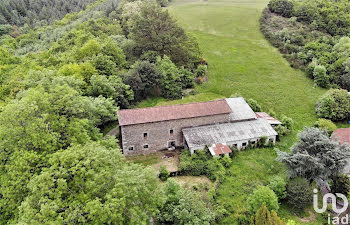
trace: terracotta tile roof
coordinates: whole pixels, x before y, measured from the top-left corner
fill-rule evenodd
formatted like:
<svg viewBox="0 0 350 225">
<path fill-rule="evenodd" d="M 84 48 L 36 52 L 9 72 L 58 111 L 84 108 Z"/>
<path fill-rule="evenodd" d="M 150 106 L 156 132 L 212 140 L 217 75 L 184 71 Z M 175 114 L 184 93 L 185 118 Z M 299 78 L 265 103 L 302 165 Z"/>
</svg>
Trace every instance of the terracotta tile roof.
<svg viewBox="0 0 350 225">
<path fill-rule="evenodd" d="M 228 114 L 232 112 L 231 108 L 228 105 L 225 100 L 215 100 L 217 101 L 202 102 L 185 104 L 165 106 L 145 108 L 120 110 L 118 111 L 119 123 L 120 126 L 139 124 L 180 119 L 199 117 L 206 116 L 222 114 Z"/>
<path fill-rule="evenodd" d="M 213 149 L 216 155 L 218 155 L 230 153 L 232 152 L 230 148 L 225 144 L 219 144 L 221 143 L 217 144 L 213 147 Z"/>
<path fill-rule="evenodd" d="M 333 140 L 337 140 L 342 144 L 346 143 L 350 145 L 350 128 L 341 128 L 343 129 L 338 129 L 334 131 L 331 137 Z"/>
<path fill-rule="evenodd" d="M 255 113 L 258 118 L 262 118 L 267 120 L 269 123 L 269 124 L 273 125 L 277 125 L 282 124 L 282 123 L 273 117 L 268 114 L 269 113 L 263 112 L 257 112 Z"/>
</svg>

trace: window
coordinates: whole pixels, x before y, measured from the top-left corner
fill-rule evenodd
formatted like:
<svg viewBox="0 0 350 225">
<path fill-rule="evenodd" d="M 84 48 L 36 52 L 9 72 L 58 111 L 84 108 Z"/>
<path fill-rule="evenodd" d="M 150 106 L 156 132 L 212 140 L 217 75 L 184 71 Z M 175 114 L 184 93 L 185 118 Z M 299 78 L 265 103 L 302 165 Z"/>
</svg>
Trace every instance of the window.
<svg viewBox="0 0 350 225">
<path fill-rule="evenodd" d="M 175 141 L 169 141 L 168 144 L 168 148 L 175 148 L 176 146 L 176 145 Z"/>
<path fill-rule="evenodd" d="M 248 143 L 242 143 L 242 145 L 244 148 L 247 144 Z"/>
<path fill-rule="evenodd" d="M 147 145 L 146 143 L 143 147 L 144 149 L 148 149 L 149 147 L 148 143 Z"/>
<path fill-rule="evenodd" d="M 129 151 L 133 151 L 134 150 L 134 146 L 130 146 L 128 149 Z"/>
<path fill-rule="evenodd" d="M 170 129 L 169 133 L 172 135 L 174 132 L 174 130 L 172 129 Z"/>
<path fill-rule="evenodd" d="M 146 133 L 143 133 L 144 138 L 147 138 L 148 137 L 148 133 L 144 132 Z"/>
<path fill-rule="evenodd" d="M 257 142 L 253 141 L 251 143 L 252 145 L 256 145 L 254 144 Z"/>
</svg>

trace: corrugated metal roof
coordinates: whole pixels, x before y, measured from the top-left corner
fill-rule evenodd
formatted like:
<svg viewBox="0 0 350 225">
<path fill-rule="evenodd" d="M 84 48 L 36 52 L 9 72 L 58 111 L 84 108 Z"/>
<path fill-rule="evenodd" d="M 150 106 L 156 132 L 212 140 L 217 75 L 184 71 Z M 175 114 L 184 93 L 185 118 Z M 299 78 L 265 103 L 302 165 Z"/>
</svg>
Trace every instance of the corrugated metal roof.
<svg viewBox="0 0 350 225">
<path fill-rule="evenodd" d="M 165 106 L 145 108 L 120 110 L 118 111 L 119 123 L 120 127 L 121 126 L 146 123 L 163 121 L 181 119 L 198 117 L 214 115 L 223 114 L 228 114 L 232 112 L 231 109 L 225 100 L 216 100 L 214 101 L 202 102 L 185 104 Z"/>
<path fill-rule="evenodd" d="M 255 113 L 258 118 L 262 118 L 267 120 L 271 125 L 280 125 L 283 123 L 281 122 L 268 114 L 269 113 L 263 112 L 257 112 Z"/>
<path fill-rule="evenodd" d="M 209 149 L 212 155 L 216 155 L 227 154 L 232 152 L 228 145 L 220 143 L 216 144 L 211 146 L 213 147 L 209 148 Z"/>
<path fill-rule="evenodd" d="M 253 110 L 250 107 L 242 97 L 237 97 L 239 98 L 227 98 L 226 101 L 230 107 L 232 111 L 232 112 L 230 115 L 230 119 L 232 122 L 235 121 L 240 121 L 245 120 L 256 119 L 257 117 Z"/>
<path fill-rule="evenodd" d="M 345 144 L 346 143 L 350 145 L 350 128 L 340 128 L 342 129 L 338 129 L 333 132 L 332 136 L 331 136 L 333 140 L 337 140 L 338 141 L 342 144 Z"/>
<path fill-rule="evenodd" d="M 227 143 L 244 140 L 259 138 L 263 136 L 275 136 L 278 134 L 265 119 L 259 119 L 239 122 L 220 124 L 215 125 L 203 126 L 193 128 L 189 128 L 183 129 L 183 133 L 189 147 L 189 148 L 198 147 L 220 143 Z"/>
</svg>

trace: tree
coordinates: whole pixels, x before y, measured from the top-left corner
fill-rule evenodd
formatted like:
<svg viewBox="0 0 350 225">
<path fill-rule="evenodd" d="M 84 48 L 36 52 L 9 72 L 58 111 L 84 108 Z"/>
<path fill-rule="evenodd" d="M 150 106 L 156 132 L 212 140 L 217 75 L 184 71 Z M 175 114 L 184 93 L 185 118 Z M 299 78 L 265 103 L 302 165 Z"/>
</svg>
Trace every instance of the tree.
<svg viewBox="0 0 350 225">
<path fill-rule="evenodd" d="M 262 205 L 256 213 L 255 216 L 253 216 L 250 224 L 253 225 L 285 225 L 285 222 L 279 218 L 275 211 L 269 211 L 265 204 L 262 204 Z"/>
<path fill-rule="evenodd" d="M 338 121 L 345 120 L 350 118 L 350 95 L 346 90 L 340 89 L 331 89 L 325 93 L 318 101 L 316 105 L 316 111 L 317 115 L 323 118 L 332 120 L 333 121 Z"/>
<path fill-rule="evenodd" d="M 256 213 L 263 204 L 265 204 L 268 209 L 268 210 L 272 210 L 276 211 L 280 208 L 279 207 L 278 199 L 275 193 L 269 187 L 263 186 L 259 186 L 254 190 L 253 194 L 250 195 L 247 200 L 248 204 L 248 208 L 251 213 Z"/>
<path fill-rule="evenodd" d="M 342 88 L 347 89 L 345 90 L 350 91 L 350 73 L 347 73 L 345 74 L 340 77 Z"/>
<path fill-rule="evenodd" d="M 144 168 L 138 165 L 127 163 L 121 154 L 119 149 L 115 147 L 115 140 L 102 141 L 101 143 L 91 142 L 84 145 L 76 145 L 65 150 L 58 151 L 52 155 L 49 160 L 47 169 L 43 170 L 40 174 L 32 178 L 28 185 L 30 191 L 28 197 L 21 203 L 20 210 L 19 223 L 42 224 L 54 223 L 79 224 L 143 224 L 148 223 L 150 217 L 155 215 L 161 202 L 161 198 L 157 191 L 158 187 L 156 178 L 153 172 L 150 168 Z"/>
<path fill-rule="evenodd" d="M 330 83 L 328 73 L 327 75 L 327 71 L 325 67 L 321 65 L 316 65 L 318 66 L 315 66 L 313 73 L 314 80 L 317 85 L 321 87 L 326 88 L 328 87 Z"/>
<path fill-rule="evenodd" d="M 175 64 L 171 61 L 169 57 L 165 56 L 162 59 L 158 58 L 157 63 L 158 68 L 161 73 L 161 95 L 166 98 L 170 99 L 174 99 L 179 98 L 182 96 L 182 87 L 180 73 L 178 69 Z"/>
<path fill-rule="evenodd" d="M 183 29 L 177 25 L 174 19 L 169 15 L 168 11 L 163 10 L 158 4 L 143 4 L 140 13 L 133 16 L 131 21 L 130 36 L 136 43 L 140 51 L 140 55 L 146 52 L 151 51 L 157 52 L 160 56 L 169 55 L 171 59 L 177 66 L 193 67 L 195 63 L 199 61 L 198 55 L 199 49 L 193 38 L 188 37 Z"/>
<path fill-rule="evenodd" d="M 133 91 L 135 96 L 135 100 L 140 100 L 145 98 L 150 95 L 151 95 L 151 93 L 156 91 L 156 89 L 160 84 L 161 74 L 156 65 L 147 61 L 137 61 L 132 67 L 127 74 L 127 75 L 123 77 L 125 83 L 129 85 Z"/>
<path fill-rule="evenodd" d="M 291 177 L 295 177 L 299 176 L 304 177 L 311 181 L 314 180 L 318 180 L 327 182 L 329 178 L 343 172 L 342 171 L 347 164 L 347 161 L 350 157 L 350 146 L 341 145 L 337 142 L 330 140 L 329 136 L 323 131 L 317 128 L 309 127 L 298 133 L 298 141 L 291 149 L 291 153 L 289 154 L 284 152 L 278 151 L 278 160 L 285 163 Z"/>
<path fill-rule="evenodd" d="M 287 187 L 287 200 L 288 204 L 294 208 L 299 209 L 303 209 L 310 205 L 312 201 L 313 197 L 313 191 L 311 186 L 308 180 L 304 178 L 298 177 L 289 181 Z"/>
<path fill-rule="evenodd" d="M 282 177 L 276 176 L 274 176 L 270 181 L 268 187 L 272 189 L 270 190 L 273 190 L 277 196 L 279 200 L 286 198 L 286 185 L 287 185 L 285 181 Z"/>
<path fill-rule="evenodd" d="M 40 173 L 41 169 L 46 166 L 48 156 L 58 150 L 66 148 L 74 143 L 84 143 L 90 140 L 95 140 L 102 137 L 96 127 L 104 121 L 115 120 L 117 107 L 114 106 L 113 102 L 102 97 L 94 98 L 82 96 L 80 90 L 74 89 L 80 86 L 73 77 L 53 77 L 47 72 L 43 73 L 36 73 L 31 75 L 32 81 L 27 83 L 28 86 L 37 86 L 34 88 L 30 88 L 22 93 L 18 98 L 11 101 L 5 106 L 0 114 L 0 150 L 1 172 L 0 177 L 1 181 L 0 192 L 2 197 L 0 200 L 0 207 L 2 218 L 9 220 L 17 218 L 18 214 L 18 207 L 28 192 L 27 185 L 32 176 Z M 35 80 L 36 76 L 42 77 Z"/>
<path fill-rule="evenodd" d="M 201 198 L 200 194 L 184 188 L 181 188 L 179 184 L 173 179 L 169 179 L 165 188 L 165 192 L 166 200 L 164 205 L 160 209 L 158 216 L 157 216 L 160 222 L 180 225 L 181 224 L 190 224 L 199 225 L 204 224 L 208 225 L 215 220 L 214 213 L 209 203 L 205 203 Z"/>
<path fill-rule="evenodd" d="M 331 191 L 334 193 L 341 193 L 346 195 L 350 194 L 350 181 L 349 177 L 345 174 L 344 174 L 336 176 L 332 180 Z"/>
<path fill-rule="evenodd" d="M 90 80 L 90 82 L 91 86 L 89 87 L 88 92 L 91 96 L 102 96 L 106 98 L 112 98 L 117 104 L 120 108 L 127 108 L 130 104 L 130 103 L 134 98 L 134 96 L 132 90 L 130 90 L 130 86 L 123 83 L 121 78 L 120 77 L 115 75 L 109 76 L 97 75 L 93 75 Z"/>
</svg>

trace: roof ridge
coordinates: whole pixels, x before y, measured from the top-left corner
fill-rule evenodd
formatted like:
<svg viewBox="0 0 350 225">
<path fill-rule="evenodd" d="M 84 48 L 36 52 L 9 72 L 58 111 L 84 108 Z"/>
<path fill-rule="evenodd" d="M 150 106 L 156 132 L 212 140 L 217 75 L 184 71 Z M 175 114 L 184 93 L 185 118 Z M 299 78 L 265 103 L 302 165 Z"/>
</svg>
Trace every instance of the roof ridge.
<svg viewBox="0 0 350 225">
<path fill-rule="evenodd" d="M 226 101 L 226 98 L 222 99 L 219 99 L 207 101 L 199 102 L 183 103 L 179 104 L 167 105 L 155 106 L 139 108 L 125 109 L 117 110 L 120 111 L 133 111 L 145 109 L 148 109 L 153 108 L 151 109 L 158 108 L 164 108 L 177 106 L 188 105 L 193 105 L 202 103 L 206 103 L 222 101 Z"/>
</svg>

